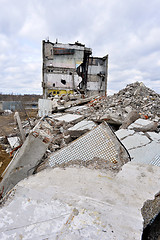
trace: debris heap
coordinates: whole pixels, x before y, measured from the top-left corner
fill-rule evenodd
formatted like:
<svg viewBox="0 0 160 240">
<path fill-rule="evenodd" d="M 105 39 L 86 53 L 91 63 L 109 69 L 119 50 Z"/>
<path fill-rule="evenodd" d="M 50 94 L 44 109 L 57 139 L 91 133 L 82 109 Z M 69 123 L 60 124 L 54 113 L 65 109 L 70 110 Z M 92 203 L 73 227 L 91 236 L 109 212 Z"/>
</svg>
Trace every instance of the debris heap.
<svg viewBox="0 0 160 240">
<path fill-rule="evenodd" d="M 141 118 L 151 119 L 154 120 L 160 120 L 160 108 L 159 110 L 160 102 L 160 95 L 158 94 L 154 91 L 149 88 L 147 88 L 144 84 L 139 82 L 135 82 L 135 83 L 127 85 L 126 87 L 115 94 L 106 98 L 100 97 L 98 97 L 94 99 L 88 104 L 88 108 L 84 109 L 78 109 L 77 111 L 84 114 L 90 119 L 97 121 L 104 120 L 106 119 L 112 123 L 116 123 L 120 125 L 122 124 L 128 113 L 129 113 L 134 110 L 136 110 L 141 116 Z"/>
<path fill-rule="evenodd" d="M 61 225 L 60 235 L 63 229 L 66 236 L 66 226 L 75 218 L 78 224 L 82 221 L 85 213 L 81 213 L 82 208 L 92 213 L 90 207 L 93 202 L 94 216 L 95 214 L 95 208 L 100 214 L 105 212 L 104 217 L 100 218 L 101 222 L 109 216 L 109 225 L 106 221 L 100 228 L 96 225 L 95 229 L 100 229 L 102 234 L 100 238 L 104 239 L 107 232 L 110 239 L 117 238 L 122 230 L 122 236 L 129 232 L 127 239 L 133 239 L 130 229 L 133 228 L 132 233 L 137 240 L 142 232 L 142 216 L 140 219 L 140 209 L 145 201 L 159 191 L 160 144 L 160 111 L 158 108 L 160 104 L 160 95 L 148 88 L 142 83 L 137 82 L 129 85 L 112 96 L 104 97 L 81 98 L 83 96 L 62 96 L 54 98 L 50 108 L 47 113 L 44 105 L 41 118 L 22 122 L 22 129 L 25 133 L 25 138 L 24 142 L 20 142 L 20 136 L 4 136 L 0 138 L 1 145 L 7 149 L 13 157 L 10 163 L 1 176 L 0 189 L 0 203 L 4 204 L 7 199 L 13 194 L 15 189 L 24 187 L 23 193 L 20 197 L 21 201 L 17 208 L 29 210 L 22 205 L 25 203 L 33 205 L 34 212 L 39 212 L 38 207 L 42 208 L 41 202 L 37 201 L 39 198 L 38 188 L 40 186 L 41 198 L 45 188 L 45 202 L 46 196 L 53 200 L 48 202 L 49 209 L 47 210 L 50 214 L 51 204 L 55 207 L 59 200 L 66 206 L 71 207 L 71 201 L 74 209 L 67 210 L 65 222 L 60 221 Z M 142 213 L 144 220 L 144 228 L 148 226 L 158 216 L 160 201 L 159 194 L 155 196 L 155 201 L 147 201 L 142 209 Z M 0 231 L 0 237 L 4 232 L 10 236 L 15 232 L 9 232 L 8 229 L 16 229 L 16 234 L 21 235 L 21 227 L 19 227 L 18 234 L 15 225 L 11 226 L 13 221 L 9 221 L 9 227 Z M 89 231 L 93 232 L 93 227 L 96 222 L 94 218 L 91 224 L 91 230 L 85 227 L 90 226 L 87 221 L 83 227 L 86 231 L 88 236 Z M 37 172 L 41 172 L 32 178 L 28 186 L 27 179 L 20 183 L 19 181 Z M 42 219 L 37 218 L 36 223 L 38 227 L 39 222 L 45 222 L 49 223 L 51 219 L 46 219 L 42 215 Z M 34 184 L 36 195 L 32 189 L 28 190 L 32 183 Z M 75 198 L 73 200 L 68 194 L 73 185 L 75 185 L 70 194 Z M 89 204 L 79 205 L 82 201 L 83 196 L 85 204 L 89 200 Z M 1 214 L 3 219 L 6 212 L 2 208 Z M 59 230 L 54 229 L 53 234 L 59 234 Z M 78 194 L 80 194 L 80 201 L 77 205 Z M 116 224 L 115 220 L 120 218 L 120 223 Z M 48 236 L 49 233 L 44 231 L 43 236 Z M 97 233 L 91 239 L 97 239 Z M 25 188 L 27 191 L 28 196 L 24 194 Z M 28 224 L 28 216 L 24 225 Z M 112 130 L 110 126 L 115 129 L 115 134 Z M 86 220 L 91 219 L 88 214 Z M 17 222 L 21 224 L 21 217 Z M 79 229 L 83 229 L 81 225 L 78 225 Z M 55 181 L 59 184 L 55 187 Z M 56 211 L 62 207 L 56 207 Z M 116 217 L 120 211 L 120 217 Z M 133 220 L 136 220 L 136 224 L 133 224 Z M 50 224 L 46 227 L 50 230 Z M 85 179 L 86 175 L 88 178 L 87 182 Z M 28 230 L 24 229 L 26 235 Z M 82 185 L 84 180 L 84 190 Z M 89 184 L 93 184 L 92 189 Z M 111 232 L 115 234 L 111 237 Z M 10 145 L 8 148 L 7 140 Z M 55 214 L 53 207 L 53 216 Z M 102 205 L 102 209 L 98 208 Z M 15 218 L 13 210 L 13 218 Z M 58 214 L 62 216 L 60 211 Z M 68 185 L 69 190 L 66 190 Z M 96 193 L 100 190 L 99 194 Z"/>
</svg>

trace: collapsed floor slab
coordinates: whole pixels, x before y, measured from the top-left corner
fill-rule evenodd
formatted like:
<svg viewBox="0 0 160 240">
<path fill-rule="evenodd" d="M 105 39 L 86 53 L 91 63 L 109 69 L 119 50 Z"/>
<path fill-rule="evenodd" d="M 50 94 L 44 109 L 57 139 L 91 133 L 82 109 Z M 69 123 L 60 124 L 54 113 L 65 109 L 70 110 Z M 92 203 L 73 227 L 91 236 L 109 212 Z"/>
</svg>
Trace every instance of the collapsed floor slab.
<svg viewBox="0 0 160 240">
<path fill-rule="evenodd" d="M 140 119 L 138 119 L 135 123 L 131 124 L 128 129 L 121 129 L 115 132 L 115 133 L 122 143 L 127 149 L 131 157 L 131 160 L 138 163 L 148 164 L 155 165 L 160 167 L 160 133 L 152 132 L 144 132 L 146 133 L 140 132 L 136 132 L 133 130 L 129 130 L 134 126 L 139 125 L 140 127 L 143 126 L 147 126 L 151 121 Z"/>
<path fill-rule="evenodd" d="M 109 171 L 105 173 L 98 170 L 92 170 L 85 168 L 71 168 L 61 169 L 57 168 L 53 169 L 47 169 L 18 183 L 18 184 L 10 194 L 0 209 L 0 238 L 3 239 L 47 239 L 104 239 L 108 240 L 119 239 L 126 239 L 130 240 L 137 239 L 141 239 L 143 228 L 143 219 L 141 213 L 141 209 L 144 203 L 148 199 L 153 199 L 155 194 L 159 191 L 159 184 L 160 178 L 159 171 L 159 167 L 153 166 L 141 165 L 130 162 L 123 166 L 122 170 L 115 176 Z"/>
</svg>

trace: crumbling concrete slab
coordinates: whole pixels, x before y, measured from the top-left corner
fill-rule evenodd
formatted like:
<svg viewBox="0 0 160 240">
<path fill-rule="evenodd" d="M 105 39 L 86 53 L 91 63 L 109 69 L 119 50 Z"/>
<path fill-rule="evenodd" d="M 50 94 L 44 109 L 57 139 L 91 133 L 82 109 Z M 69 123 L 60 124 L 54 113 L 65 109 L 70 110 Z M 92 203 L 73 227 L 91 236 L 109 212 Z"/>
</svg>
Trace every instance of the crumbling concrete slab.
<svg viewBox="0 0 160 240">
<path fill-rule="evenodd" d="M 148 164 L 155 165 L 160 167 L 160 143 L 158 143 L 154 141 L 152 141 L 152 142 L 144 146 L 141 146 L 141 147 L 129 150 L 130 155 L 132 160 L 133 161 L 137 163 Z"/>
<path fill-rule="evenodd" d="M 141 209 L 144 203 L 148 199 L 153 199 L 155 194 L 159 191 L 159 183 L 160 181 L 159 168 L 154 166 L 141 165 L 130 162 L 124 165 L 121 171 L 115 177 L 109 172 L 103 173 L 98 170 L 93 170 L 85 168 L 49 169 L 43 171 L 20 182 L 10 194 L 6 201 L 0 210 L 0 239 L 41 239 L 75 239 L 82 240 L 91 239 L 95 240 L 104 239 L 108 240 L 119 239 L 124 239 L 131 240 L 136 239 L 141 239 L 143 228 L 143 218 L 141 214 Z"/>
<path fill-rule="evenodd" d="M 115 132 L 115 133 L 117 137 L 121 140 L 123 140 L 125 137 L 133 135 L 135 133 L 134 130 L 122 129 L 119 130 Z"/>
<path fill-rule="evenodd" d="M 22 146 L 16 153 L 8 166 L 3 173 L 1 177 L 2 177 L 2 181 L 0 183 L 0 188 L 1 192 L 3 189 L 3 195 L 9 191 L 12 188 L 21 180 L 27 177 L 33 173 L 38 163 L 39 163 L 43 156 L 46 151 L 51 139 L 51 137 L 49 134 L 49 130 L 47 129 L 42 130 L 41 128 L 43 124 L 48 126 L 50 125 L 41 119 L 30 133 L 26 139 Z"/>
<path fill-rule="evenodd" d="M 58 118 L 64 115 L 61 113 L 55 113 L 50 116 L 51 117 L 54 119 L 54 118 Z"/>
<path fill-rule="evenodd" d="M 38 116 L 41 117 L 47 116 L 51 114 L 52 112 L 52 101 L 49 99 L 39 99 L 38 104 Z"/>
<path fill-rule="evenodd" d="M 132 161 L 139 163 L 148 164 L 159 166 L 160 166 L 160 133 L 150 132 L 142 133 L 144 132 L 135 132 L 132 130 L 125 129 L 121 129 L 115 132 L 115 133 L 122 143 L 125 146 L 129 153 Z"/>
<path fill-rule="evenodd" d="M 149 132 L 147 133 L 152 140 L 160 143 L 160 133 L 153 132 Z"/>
<path fill-rule="evenodd" d="M 74 124 L 84 119 L 84 116 L 75 114 L 65 114 L 62 116 L 58 117 L 54 117 L 54 119 L 59 121 L 63 121 L 67 123 L 74 123 Z"/>
<path fill-rule="evenodd" d="M 133 123 L 129 126 L 129 130 L 131 127 L 138 126 L 136 125 L 141 126 L 145 126 L 151 123 L 152 123 L 152 121 L 140 118 L 138 119 Z"/>
<path fill-rule="evenodd" d="M 102 121 L 104 121 L 102 120 L 109 122 L 107 123 L 121 125 L 124 119 L 124 118 L 121 114 L 115 113 L 108 113 L 104 115 L 99 119 Z"/>
<path fill-rule="evenodd" d="M 135 134 L 131 136 L 129 136 L 123 140 L 122 141 L 122 142 L 124 145 L 128 150 L 137 148 L 138 147 L 144 146 L 149 143 L 151 142 L 146 136 L 138 133 Z"/>
<path fill-rule="evenodd" d="M 83 134 L 97 126 L 97 124 L 92 121 L 83 120 L 72 127 L 68 129 L 68 133 L 72 136 L 70 137 L 79 137 Z"/>
<path fill-rule="evenodd" d="M 0 189 L 3 189 L 4 186 L 3 195 L 7 192 L 13 187 L 21 180 L 27 177 L 33 173 L 37 164 L 40 161 L 47 149 L 48 144 L 45 143 L 40 139 L 31 135 L 29 135 L 26 140 L 22 146 L 13 158 L 12 160 L 5 171 L 2 176 L 3 179 L 0 183 Z"/>
</svg>

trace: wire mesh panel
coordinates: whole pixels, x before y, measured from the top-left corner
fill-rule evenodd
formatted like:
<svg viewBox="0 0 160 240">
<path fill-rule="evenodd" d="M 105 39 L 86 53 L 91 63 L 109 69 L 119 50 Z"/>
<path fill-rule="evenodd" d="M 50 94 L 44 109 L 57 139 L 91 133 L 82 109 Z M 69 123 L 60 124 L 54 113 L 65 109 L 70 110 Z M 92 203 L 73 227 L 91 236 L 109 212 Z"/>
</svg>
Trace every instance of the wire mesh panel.
<svg viewBox="0 0 160 240">
<path fill-rule="evenodd" d="M 157 155 L 148 163 L 152 165 L 159 166 L 160 168 L 160 155 Z"/>
<path fill-rule="evenodd" d="M 119 146 L 120 144 L 108 126 L 109 125 L 102 124 L 97 127 L 88 133 L 79 138 L 70 144 L 70 145 L 55 153 L 49 158 L 49 164 L 52 168 L 53 167 L 58 164 L 67 163 L 67 162 L 76 160 L 85 161 L 91 160 L 95 158 L 98 158 L 106 160 L 111 162 L 112 163 L 116 163 L 120 162 L 119 154 L 117 150 L 117 145 Z"/>
</svg>

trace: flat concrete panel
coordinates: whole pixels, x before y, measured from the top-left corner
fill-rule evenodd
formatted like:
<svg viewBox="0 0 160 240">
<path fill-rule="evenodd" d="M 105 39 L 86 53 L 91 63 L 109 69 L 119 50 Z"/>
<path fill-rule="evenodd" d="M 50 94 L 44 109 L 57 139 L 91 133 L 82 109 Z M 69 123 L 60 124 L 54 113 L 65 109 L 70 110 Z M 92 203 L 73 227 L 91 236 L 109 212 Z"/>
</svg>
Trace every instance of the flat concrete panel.
<svg viewBox="0 0 160 240">
<path fill-rule="evenodd" d="M 4 189 L 3 193 L 5 194 L 7 192 L 21 180 L 27 177 L 33 173 L 37 163 L 40 161 L 47 149 L 48 145 L 42 142 L 42 140 L 33 136 L 31 133 L 26 139 L 24 143 L 13 158 L 12 160 L 5 171 L 2 176 L 3 179 L 0 183 L 0 189 Z"/>
<path fill-rule="evenodd" d="M 148 139 L 145 135 L 137 134 L 139 133 L 132 135 L 134 136 L 129 136 L 123 140 L 122 141 L 122 142 L 124 145 L 128 150 L 131 149 L 139 147 L 144 146 L 150 142 L 149 137 Z"/>
<path fill-rule="evenodd" d="M 125 129 L 121 129 L 115 132 L 115 133 L 117 137 L 121 140 L 128 136 L 130 136 L 134 134 L 134 131 L 132 130 Z"/>
<path fill-rule="evenodd" d="M 141 209 L 145 201 L 149 199 L 153 199 L 155 194 L 159 191 L 159 181 L 160 183 L 159 167 L 136 164 L 130 162 L 124 165 L 121 171 L 115 176 L 108 171 L 104 173 L 98 170 L 93 170 L 85 168 L 49 169 L 43 171 L 20 182 L 10 194 L 5 203 L 0 209 L 0 239 L 4 239 L 8 240 L 13 239 L 35 239 L 39 240 L 46 239 L 55 239 L 84 240 L 89 239 L 102 240 L 134 240 L 141 239 L 143 228 L 143 218 L 141 213 Z"/>
<path fill-rule="evenodd" d="M 19 146 L 20 144 L 20 138 L 18 137 L 8 137 L 7 139 L 11 147 L 11 148 L 15 148 Z"/>
<path fill-rule="evenodd" d="M 160 143 L 160 133 L 153 132 L 149 132 L 147 133 L 151 139 L 155 141 Z"/>
<path fill-rule="evenodd" d="M 81 131 L 86 130 L 91 130 L 92 128 L 97 126 L 97 124 L 96 124 L 92 121 L 82 120 L 84 121 L 82 121 L 78 123 L 72 127 L 67 130 L 70 131 L 70 130 L 72 131 L 81 130 L 79 131 L 83 130 Z"/>
<path fill-rule="evenodd" d="M 64 114 L 63 116 L 59 117 L 54 117 L 55 120 L 62 121 L 69 123 L 76 123 L 80 121 L 84 118 L 82 115 L 70 114 Z"/>
<path fill-rule="evenodd" d="M 65 110 L 65 112 L 72 112 L 73 113 L 79 111 L 88 109 L 90 107 L 83 105 L 85 106 L 75 106 Z"/>
<path fill-rule="evenodd" d="M 148 124 L 152 123 L 152 121 L 139 118 L 140 119 L 138 119 L 127 128 L 129 129 L 133 129 L 135 126 L 135 128 L 139 127 L 143 127 L 148 125 Z"/>
<path fill-rule="evenodd" d="M 130 155 L 132 160 L 133 161 L 137 163 L 148 164 L 155 165 L 160 167 L 160 143 L 154 142 L 154 141 L 144 146 L 141 146 L 138 148 L 133 149 L 129 150 Z"/>
</svg>

